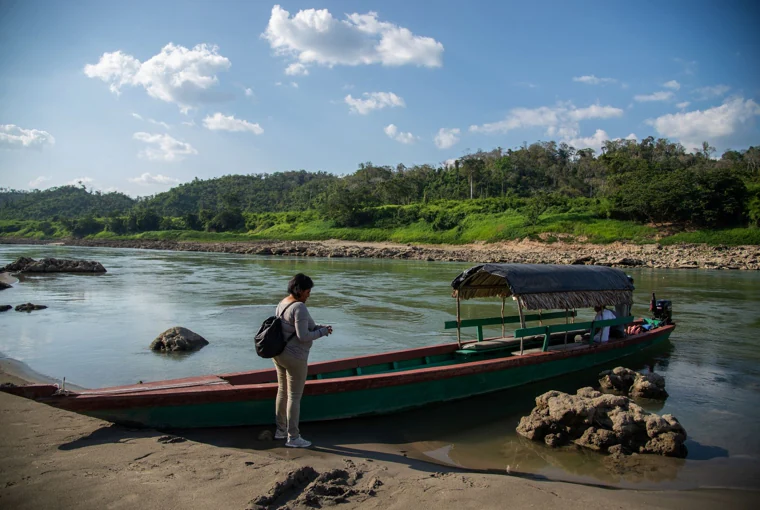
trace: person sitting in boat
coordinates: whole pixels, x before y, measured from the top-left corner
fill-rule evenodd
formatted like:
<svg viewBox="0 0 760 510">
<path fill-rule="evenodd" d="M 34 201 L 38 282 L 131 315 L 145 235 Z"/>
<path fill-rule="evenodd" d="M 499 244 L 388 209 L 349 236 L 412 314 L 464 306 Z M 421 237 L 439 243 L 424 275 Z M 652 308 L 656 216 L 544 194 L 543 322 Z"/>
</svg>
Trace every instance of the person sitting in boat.
<svg viewBox="0 0 760 510">
<path fill-rule="evenodd" d="M 290 280 L 287 288 L 289 295 L 278 304 L 275 314 L 282 318 L 282 331 L 285 338 L 291 338 L 281 354 L 272 358 L 277 372 L 278 386 L 276 401 L 276 426 L 275 439 L 287 439 L 285 446 L 297 448 L 310 447 L 312 443 L 301 437 L 299 428 L 300 406 L 308 370 L 308 356 L 314 340 L 332 334 L 332 326 L 315 324 L 305 304 L 309 297 L 314 284 L 311 278 L 299 272 Z"/>
<path fill-rule="evenodd" d="M 597 312 L 595 318 L 594 316 L 594 321 L 599 321 L 604 320 L 615 319 L 616 317 L 612 311 L 607 309 L 603 306 L 595 306 L 594 309 Z M 610 327 L 608 326 L 601 329 L 594 337 L 594 342 L 599 343 L 605 343 L 608 341 L 610 332 Z"/>
</svg>

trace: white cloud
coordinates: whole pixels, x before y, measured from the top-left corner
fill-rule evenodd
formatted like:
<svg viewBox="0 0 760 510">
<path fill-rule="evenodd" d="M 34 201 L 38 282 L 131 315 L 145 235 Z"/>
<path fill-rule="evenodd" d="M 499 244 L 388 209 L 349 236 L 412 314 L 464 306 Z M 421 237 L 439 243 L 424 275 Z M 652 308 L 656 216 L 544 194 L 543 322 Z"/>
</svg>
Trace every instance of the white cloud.
<svg viewBox="0 0 760 510">
<path fill-rule="evenodd" d="M 0 125 L 0 148 L 5 149 L 21 149 L 28 148 L 41 150 L 45 146 L 54 145 L 55 141 L 54 137 L 49 133 L 45 131 L 34 129 L 25 129 L 12 124 Z"/>
<path fill-rule="evenodd" d="M 453 159 L 448 159 L 443 162 L 442 165 L 446 168 L 452 168 L 455 166 L 456 160 L 457 159 L 451 158 Z"/>
<path fill-rule="evenodd" d="M 144 120 L 151 124 L 163 127 L 168 130 L 168 129 L 172 129 L 170 125 L 162 121 L 158 121 L 151 118 L 146 118 L 148 119 L 143 118 L 140 114 L 134 113 L 130 114 L 136 119 L 143 121 Z"/>
<path fill-rule="evenodd" d="M 247 131 L 259 135 L 264 132 L 263 128 L 257 123 L 253 123 L 240 119 L 236 119 L 233 115 L 226 116 L 218 112 L 213 115 L 208 115 L 203 121 L 203 125 L 208 129 L 214 131 L 244 132 Z"/>
<path fill-rule="evenodd" d="M 605 130 L 597 129 L 593 135 L 589 137 L 580 137 L 564 140 L 569 145 L 578 149 L 582 149 L 589 148 L 594 149 L 597 153 L 600 152 L 604 142 L 611 139 Z M 637 137 L 633 132 L 624 139 L 636 141 Z"/>
<path fill-rule="evenodd" d="M 715 86 L 710 86 L 699 88 L 694 91 L 700 100 L 704 100 L 709 99 L 715 97 L 719 97 L 723 96 L 730 90 L 729 86 L 720 84 Z"/>
<path fill-rule="evenodd" d="M 138 156 L 149 160 L 173 162 L 182 160 L 185 156 L 197 154 L 197 150 L 188 143 L 179 141 L 166 134 L 152 134 L 144 132 L 138 132 L 133 135 L 134 140 L 142 141 L 150 146 L 139 152 Z"/>
<path fill-rule="evenodd" d="M 286 68 L 285 73 L 286 75 L 297 76 L 304 76 L 309 74 L 308 68 L 299 62 L 292 63 Z"/>
<path fill-rule="evenodd" d="M 366 93 L 366 91 L 361 98 L 354 98 L 349 94 L 344 98 L 344 102 L 350 106 L 350 111 L 354 113 L 365 115 L 374 110 L 382 109 L 388 107 L 406 107 L 405 102 L 402 98 L 391 92 L 376 92 Z"/>
<path fill-rule="evenodd" d="M 671 80 L 663 84 L 663 87 L 671 89 L 676 91 L 680 89 L 681 86 L 679 82 L 675 80 Z"/>
<path fill-rule="evenodd" d="M 187 121 L 180 123 L 183 125 L 189 126 L 192 127 L 196 125 L 194 121 L 195 120 L 190 120 L 192 121 Z"/>
<path fill-rule="evenodd" d="M 680 109 L 684 109 L 690 105 L 691 104 L 689 101 L 686 101 L 678 103 L 675 105 Z"/>
<path fill-rule="evenodd" d="M 170 126 L 166 123 L 161 121 L 157 121 L 153 119 L 148 119 L 148 122 L 152 124 L 164 127 L 166 129 L 170 129 Z"/>
<path fill-rule="evenodd" d="M 204 44 L 197 45 L 191 49 L 169 43 L 158 54 L 143 62 L 120 51 L 103 54 L 97 64 L 89 64 L 84 67 L 84 73 L 91 78 L 98 78 L 109 84 L 110 90 L 118 95 L 123 86 L 142 86 L 151 97 L 178 105 L 183 112 L 204 103 L 218 100 L 220 97 L 208 90 L 219 82 L 216 73 L 227 70 L 231 65 L 229 59 L 219 54 L 217 47 Z"/>
<path fill-rule="evenodd" d="M 297 82 L 293 81 L 291 81 L 290 84 L 293 88 L 299 88 L 299 86 Z"/>
<path fill-rule="evenodd" d="M 254 95 L 252 88 L 245 88 L 244 92 L 246 97 L 250 97 Z"/>
<path fill-rule="evenodd" d="M 669 91 L 660 91 L 647 95 L 635 95 L 633 100 L 640 102 L 667 101 L 673 97 L 673 92 Z"/>
<path fill-rule="evenodd" d="M 448 129 L 450 128 L 440 128 L 438 132 L 434 138 L 434 142 L 436 146 L 440 149 L 447 149 L 451 147 L 460 141 L 459 135 L 461 130 L 457 128 Z"/>
<path fill-rule="evenodd" d="M 586 83 L 584 84 L 594 85 L 603 84 L 601 85 L 616 83 L 618 80 L 611 78 L 600 78 L 593 75 L 586 75 L 578 77 L 574 77 L 571 79 L 575 82 Z"/>
<path fill-rule="evenodd" d="M 585 108 L 578 108 L 570 103 L 559 103 L 553 107 L 541 107 L 532 109 L 524 108 L 518 108 L 512 109 L 504 120 L 497 122 L 470 126 L 469 130 L 473 132 L 488 133 L 505 133 L 512 130 L 536 127 L 545 128 L 547 136 L 558 137 L 563 140 L 578 137 L 580 129 L 579 124 L 580 120 L 597 119 L 605 119 L 623 116 L 623 109 L 610 106 L 592 105 Z"/>
<path fill-rule="evenodd" d="M 401 143 L 406 144 L 411 144 L 415 142 L 417 138 L 416 136 L 409 132 L 399 132 L 397 126 L 390 124 L 384 128 L 384 132 L 385 132 L 387 136 Z"/>
<path fill-rule="evenodd" d="M 647 121 L 661 136 L 676 138 L 687 148 L 700 146 L 702 142 L 732 135 L 755 116 L 760 115 L 760 106 L 753 100 L 745 100 L 741 97 L 734 97 L 727 100 L 720 106 L 707 109 L 703 111 L 697 110 L 689 112 L 669 114 Z"/>
<path fill-rule="evenodd" d="M 39 188 L 42 183 L 43 185 L 43 183 L 51 180 L 51 177 L 45 176 L 40 176 L 29 182 L 30 189 L 31 188 Z"/>
<path fill-rule="evenodd" d="M 132 178 L 128 178 L 128 181 L 134 183 L 142 185 L 161 184 L 163 185 L 168 184 L 176 184 L 180 182 L 180 179 L 173 178 L 159 174 L 153 175 L 147 172 L 146 172 L 138 177 Z"/>
<path fill-rule="evenodd" d="M 433 38 L 414 35 L 407 29 L 388 22 L 379 21 L 377 12 L 347 14 L 344 20 L 335 19 L 327 9 L 313 9 L 301 10 L 291 17 L 289 12 L 276 5 L 272 9 L 268 25 L 261 37 L 267 40 L 276 54 L 291 57 L 304 67 L 313 64 L 326 66 L 345 65 L 349 66 L 379 64 L 390 66 L 413 65 L 439 68 L 442 64 L 443 45 Z M 285 71 L 300 69 L 292 64 Z"/>
</svg>

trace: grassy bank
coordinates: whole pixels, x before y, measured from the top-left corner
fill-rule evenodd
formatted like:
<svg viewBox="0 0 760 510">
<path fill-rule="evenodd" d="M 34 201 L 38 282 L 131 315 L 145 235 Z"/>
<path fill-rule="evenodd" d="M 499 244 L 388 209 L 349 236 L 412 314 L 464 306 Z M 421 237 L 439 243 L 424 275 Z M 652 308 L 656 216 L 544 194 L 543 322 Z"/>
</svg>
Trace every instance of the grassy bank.
<svg viewBox="0 0 760 510">
<path fill-rule="evenodd" d="M 434 218 L 430 221 L 419 219 L 408 224 L 384 226 L 382 220 L 369 227 L 336 227 L 333 222 L 320 219 L 313 214 L 274 213 L 248 219 L 247 227 L 235 232 L 209 232 L 176 228 L 183 223 L 178 219 L 174 222 L 175 228 L 119 235 L 106 229 L 83 237 L 90 239 L 137 239 L 202 241 L 209 242 L 265 240 L 320 240 L 337 239 L 350 241 L 440 244 L 463 244 L 475 242 L 493 242 L 518 240 L 527 238 L 551 243 L 559 240 L 600 244 L 621 241 L 639 244 L 658 242 L 665 244 L 690 243 L 703 243 L 711 245 L 745 245 L 760 244 L 760 229 L 752 228 L 688 231 L 666 236 L 653 227 L 632 222 L 604 219 L 589 213 L 548 213 L 541 215 L 534 224 L 528 224 L 524 215 L 513 210 L 491 214 L 483 213 L 469 214 L 448 225 Z M 0 237 L 56 240 L 73 236 L 63 223 L 55 221 L 3 220 L 0 224 Z"/>
</svg>

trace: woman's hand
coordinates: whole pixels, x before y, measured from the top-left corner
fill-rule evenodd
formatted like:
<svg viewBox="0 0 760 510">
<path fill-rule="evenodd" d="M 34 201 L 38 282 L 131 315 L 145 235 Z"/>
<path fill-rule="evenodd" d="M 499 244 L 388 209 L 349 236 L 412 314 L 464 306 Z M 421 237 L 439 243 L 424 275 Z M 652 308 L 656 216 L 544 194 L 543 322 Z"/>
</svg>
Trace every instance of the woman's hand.
<svg viewBox="0 0 760 510">
<path fill-rule="evenodd" d="M 329 335 L 333 333 L 333 329 L 332 326 L 328 325 L 329 326 L 326 326 L 328 334 L 327 332 L 328 336 Z"/>
</svg>

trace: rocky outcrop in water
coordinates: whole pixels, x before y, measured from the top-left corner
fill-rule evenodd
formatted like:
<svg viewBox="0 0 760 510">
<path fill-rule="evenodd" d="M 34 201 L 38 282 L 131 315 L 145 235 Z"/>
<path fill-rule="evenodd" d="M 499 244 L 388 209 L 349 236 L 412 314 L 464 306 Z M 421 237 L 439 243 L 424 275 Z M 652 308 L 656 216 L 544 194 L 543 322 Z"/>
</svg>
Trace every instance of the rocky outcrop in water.
<svg viewBox="0 0 760 510">
<path fill-rule="evenodd" d="M 21 257 L 14 262 L 5 266 L 2 271 L 17 273 L 58 273 L 62 272 L 71 273 L 105 273 L 106 271 L 102 264 L 96 261 L 47 258 L 36 260 L 26 257 Z"/>
<path fill-rule="evenodd" d="M 0 312 L 4 312 L 12 309 L 14 307 L 11 305 L 0 305 Z"/>
<path fill-rule="evenodd" d="M 603 371 L 599 375 L 599 381 L 600 387 L 604 390 L 624 393 L 634 398 L 642 398 L 663 400 L 669 396 L 665 389 L 665 379 L 661 375 L 654 373 L 641 374 L 627 368 L 621 367 L 617 367 L 612 370 Z"/>
<path fill-rule="evenodd" d="M 4 282 L 0 281 L 0 290 L 3 290 L 8 289 L 13 287 L 11 285 Z"/>
<path fill-rule="evenodd" d="M 20 304 L 15 307 L 15 311 L 24 312 L 30 312 L 36 310 L 40 310 L 48 308 L 47 306 L 43 305 L 38 305 L 30 303 L 26 303 L 24 304 Z"/>
<path fill-rule="evenodd" d="M 206 339 L 186 328 L 182 327 L 173 327 L 160 334 L 150 345 L 151 350 L 167 352 L 188 351 L 197 350 L 210 343 Z"/>
<path fill-rule="evenodd" d="M 574 443 L 581 447 L 603 452 L 618 453 L 646 453 L 685 458 L 687 452 L 684 442 L 688 434 L 673 415 L 658 415 L 646 411 L 626 397 L 601 393 L 589 387 L 578 390 L 575 396 L 557 391 L 550 391 L 536 398 L 536 406 L 530 415 L 522 418 L 516 430 L 521 435 L 531 440 L 542 441 L 553 447 Z"/>
<path fill-rule="evenodd" d="M 550 243 L 527 240 L 487 244 L 481 243 L 466 245 L 405 245 L 390 243 L 364 243 L 345 241 L 288 241 L 206 242 L 151 240 L 111 240 L 67 239 L 62 244 L 76 246 L 127 248 L 288 256 L 342 258 L 388 258 L 408 260 L 515 263 L 591 264 L 619 267 L 636 267 L 693 269 L 760 270 L 760 246 L 712 246 L 697 244 L 668 245 L 652 244 L 641 245 L 621 243 L 602 245 L 558 242 Z M 0 243 L 48 244 L 49 241 L 1 238 Z"/>
</svg>

